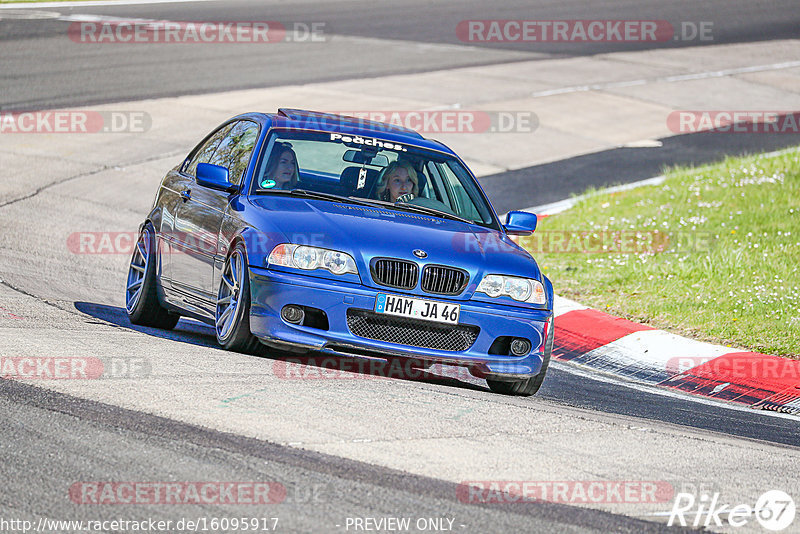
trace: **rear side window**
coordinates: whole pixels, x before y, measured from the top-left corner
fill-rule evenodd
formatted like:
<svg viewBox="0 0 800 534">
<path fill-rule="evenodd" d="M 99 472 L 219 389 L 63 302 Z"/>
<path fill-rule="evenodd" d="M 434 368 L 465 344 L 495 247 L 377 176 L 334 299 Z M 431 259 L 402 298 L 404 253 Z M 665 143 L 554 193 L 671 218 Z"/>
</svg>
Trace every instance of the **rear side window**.
<svg viewBox="0 0 800 534">
<path fill-rule="evenodd" d="M 249 121 L 238 121 L 229 131 L 219 144 L 209 163 L 225 167 L 229 169 L 229 181 L 237 186 L 240 182 L 249 163 L 258 135 L 259 129 L 256 123 Z"/>
<path fill-rule="evenodd" d="M 198 163 L 209 163 L 221 141 L 226 136 L 233 126 L 232 123 L 221 128 L 208 139 L 195 153 L 191 160 L 184 167 L 183 172 L 193 177 L 196 177 L 196 170 Z"/>
</svg>

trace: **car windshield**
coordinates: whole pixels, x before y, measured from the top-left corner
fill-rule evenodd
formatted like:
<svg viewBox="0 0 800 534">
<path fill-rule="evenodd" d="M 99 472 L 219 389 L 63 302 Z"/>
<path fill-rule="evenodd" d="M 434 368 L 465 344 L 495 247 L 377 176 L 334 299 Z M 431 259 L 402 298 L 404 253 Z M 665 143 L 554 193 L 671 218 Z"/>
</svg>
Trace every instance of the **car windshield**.
<svg viewBox="0 0 800 534">
<path fill-rule="evenodd" d="M 271 136 L 257 166 L 250 194 L 294 194 L 331 200 L 379 204 L 390 209 L 414 211 L 449 218 L 458 219 L 488 227 L 498 228 L 491 209 L 472 176 L 458 159 L 443 153 L 370 137 L 354 136 L 336 133 L 277 130 Z"/>
</svg>

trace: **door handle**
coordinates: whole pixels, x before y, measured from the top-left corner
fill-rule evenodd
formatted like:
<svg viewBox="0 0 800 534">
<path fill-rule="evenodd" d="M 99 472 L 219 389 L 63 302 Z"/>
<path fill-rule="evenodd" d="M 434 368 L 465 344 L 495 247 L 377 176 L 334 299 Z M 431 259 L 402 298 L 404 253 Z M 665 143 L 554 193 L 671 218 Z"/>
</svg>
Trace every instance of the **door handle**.
<svg viewBox="0 0 800 534">
<path fill-rule="evenodd" d="M 180 195 L 183 201 L 184 202 L 185 202 L 191 199 L 191 190 L 184 190 Z"/>
</svg>

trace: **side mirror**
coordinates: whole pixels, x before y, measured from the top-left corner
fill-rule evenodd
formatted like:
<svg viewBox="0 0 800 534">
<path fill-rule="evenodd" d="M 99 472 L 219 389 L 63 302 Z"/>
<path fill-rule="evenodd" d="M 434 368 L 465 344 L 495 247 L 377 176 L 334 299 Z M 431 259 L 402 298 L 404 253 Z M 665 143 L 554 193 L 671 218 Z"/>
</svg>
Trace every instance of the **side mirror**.
<svg viewBox="0 0 800 534">
<path fill-rule="evenodd" d="M 229 172 L 226 167 L 205 163 L 197 163 L 196 180 L 199 185 L 213 189 L 230 193 L 238 190 L 238 186 L 232 184 L 229 180 Z"/>
<path fill-rule="evenodd" d="M 504 227 L 507 233 L 511 235 L 525 236 L 530 235 L 535 231 L 537 224 L 537 217 L 535 214 L 521 211 L 512 211 L 507 214 L 505 226 Z"/>
</svg>

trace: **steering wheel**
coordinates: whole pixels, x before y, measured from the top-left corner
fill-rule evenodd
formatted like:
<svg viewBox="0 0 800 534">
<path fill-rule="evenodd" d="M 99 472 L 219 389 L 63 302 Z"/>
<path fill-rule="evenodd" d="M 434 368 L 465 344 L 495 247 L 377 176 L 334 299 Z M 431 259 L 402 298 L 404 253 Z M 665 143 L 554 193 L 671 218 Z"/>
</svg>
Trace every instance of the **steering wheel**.
<svg viewBox="0 0 800 534">
<path fill-rule="evenodd" d="M 442 202 L 438 200 L 430 198 L 424 197 L 416 197 L 409 201 L 408 200 L 408 204 L 417 205 L 434 209 L 453 215 L 458 215 L 452 211 L 452 209 Z"/>
</svg>

